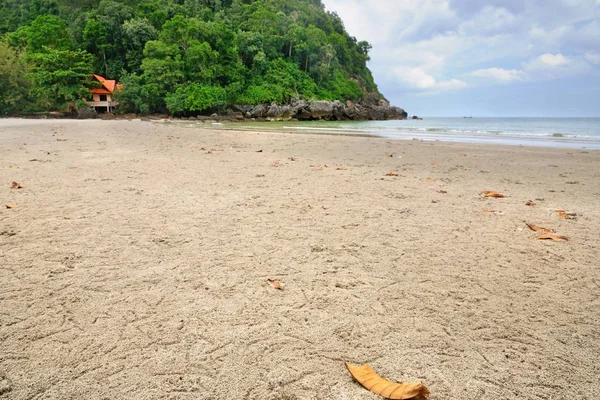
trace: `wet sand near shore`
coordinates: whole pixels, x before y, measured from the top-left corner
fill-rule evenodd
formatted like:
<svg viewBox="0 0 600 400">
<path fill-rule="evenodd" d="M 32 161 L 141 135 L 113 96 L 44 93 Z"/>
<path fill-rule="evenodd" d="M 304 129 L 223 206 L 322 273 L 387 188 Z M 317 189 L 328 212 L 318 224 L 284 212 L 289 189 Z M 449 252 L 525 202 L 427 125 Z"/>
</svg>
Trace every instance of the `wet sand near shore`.
<svg viewBox="0 0 600 400">
<path fill-rule="evenodd" d="M 368 364 L 383 377 L 406 382 L 421 381 L 431 390 L 430 399 L 594 399 L 600 397 L 600 268 L 598 257 L 600 222 L 600 151 L 491 146 L 288 133 L 193 129 L 170 124 L 136 121 L 48 121 L 0 120 L 0 399 L 377 399 L 351 378 L 343 363 Z M 526 224 L 547 228 L 569 241 L 539 240 Z M 505 198 L 485 198 L 483 190 L 501 191 Z M 283 281 L 284 290 L 273 289 L 266 279 Z"/>
</svg>

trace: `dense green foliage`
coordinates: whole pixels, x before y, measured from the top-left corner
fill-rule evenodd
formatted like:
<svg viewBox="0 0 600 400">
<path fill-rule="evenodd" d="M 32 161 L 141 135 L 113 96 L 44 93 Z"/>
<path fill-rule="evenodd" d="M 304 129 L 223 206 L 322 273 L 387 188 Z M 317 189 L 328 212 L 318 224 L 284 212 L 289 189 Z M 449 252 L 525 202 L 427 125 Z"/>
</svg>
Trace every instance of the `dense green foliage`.
<svg viewBox="0 0 600 400">
<path fill-rule="evenodd" d="M 369 45 L 348 35 L 339 16 L 326 12 L 320 0 L 4 0 L 0 5 L 0 81 L 1 86 L 0 112 L 12 111 L 20 107 L 43 109 L 63 108 L 85 97 L 91 72 L 120 81 L 124 86 L 117 96 L 123 112 L 169 112 L 182 115 L 216 111 L 232 104 L 286 103 L 293 99 L 359 100 L 366 93 L 379 93 L 367 66 Z"/>
</svg>

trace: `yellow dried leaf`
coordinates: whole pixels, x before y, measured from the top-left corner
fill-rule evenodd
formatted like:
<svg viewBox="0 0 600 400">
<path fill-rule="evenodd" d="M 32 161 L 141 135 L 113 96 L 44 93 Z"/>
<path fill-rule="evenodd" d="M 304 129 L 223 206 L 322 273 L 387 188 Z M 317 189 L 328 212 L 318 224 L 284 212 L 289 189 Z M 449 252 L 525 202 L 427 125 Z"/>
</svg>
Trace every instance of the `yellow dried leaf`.
<svg viewBox="0 0 600 400">
<path fill-rule="evenodd" d="M 346 362 L 345 364 L 350 373 L 358 383 L 370 391 L 384 398 L 396 400 L 428 400 L 430 392 L 427 387 L 420 382 L 412 383 L 395 383 L 381 377 L 368 365 L 356 366 Z"/>
<path fill-rule="evenodd" d="M 569 239 L 568 238 L 564 236 L 548 235 L 540 235 L 542 236 L 537 236 L 537 239 L 542 240 L 549 240 L 561 242 L 569 241 Z"/>
<path fill-rule="evenodd" d="M 284 286 L 283 283 L 277 280 L 275 280 L 267 279 L 267 283 L 275 289 L 282 290 L 283 290 Z"/>
<path fill-rule="evenodd" d="M 6 204 L 6 208 L 8 209 L 12 209 L 16 207 L 16 205 L 14 204 Z"/>
<path fill-rule="evenodd" d="M 526 223 L 527 226 L 533 231 L 541 232 L 546 233 L 555 233 L 555 230 L 545 228 L 536 226 L 531 224 Z"/>
<path fill-rule="evenodd" d="M 500 198 L 504 198 L 505 196 L 505 195 L 499 192 L 493 191 L 483 191 L 481 194 L 485 197 Z"/>
</svg>

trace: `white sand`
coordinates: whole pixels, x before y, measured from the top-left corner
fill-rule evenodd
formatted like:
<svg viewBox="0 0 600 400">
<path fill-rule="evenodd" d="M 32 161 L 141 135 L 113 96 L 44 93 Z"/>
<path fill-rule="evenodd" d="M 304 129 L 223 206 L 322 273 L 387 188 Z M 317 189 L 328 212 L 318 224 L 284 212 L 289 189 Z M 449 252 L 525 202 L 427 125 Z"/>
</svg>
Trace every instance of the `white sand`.
<svg viewBox="0 0 600 400">
<path fill-rule="evenodd" d="M 199 130 L 145 122 L 0 120 L 0 399 L 378 399 L 351 379 L 342 362 L 368 363 L 385 378 L 408 381 L 421 380 L 432 390 L 431 399 L 596 399 L 600 397 L 600 274 L 598 256 L 600 221 L 600 152 L 428 143 L 369 138 Z M 555 230 L 571 239 L 565 243 L 538 241 L 523 221 Z M 498 190 L 509 196 L 504 199 L 483 199 L 481 190 Z M 285 291 L 277 291 L 265 283 L 268 278 L 284 281 Z M 556 208 L 576 214 L 576 219 L 558 219 Z M 12 180 L 25 186 L 21 190 L 10 189 Z M 391 170 L 404 176 L 386 177 Z"/>
</svg>

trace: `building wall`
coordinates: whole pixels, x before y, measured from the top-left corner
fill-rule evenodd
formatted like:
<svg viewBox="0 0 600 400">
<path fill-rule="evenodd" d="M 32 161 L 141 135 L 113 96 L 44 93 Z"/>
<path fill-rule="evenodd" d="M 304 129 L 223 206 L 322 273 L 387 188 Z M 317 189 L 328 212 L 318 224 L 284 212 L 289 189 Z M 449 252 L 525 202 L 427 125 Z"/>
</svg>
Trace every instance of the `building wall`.
<svg viewBox="0 0 600 400">
<path fill-rule="evenodd" d="M 100 99 L 100 94 L 93 94 L 93 101 L 98 102 L 103 101 L 101 100 Z M 112 101 L 111 95 L 107 93 L 106 98 L 107 96 L 106 101 Z"/>
</svg>

